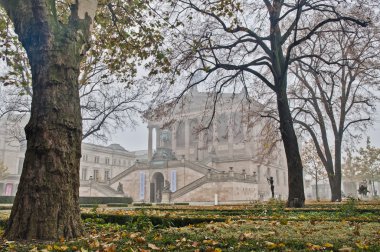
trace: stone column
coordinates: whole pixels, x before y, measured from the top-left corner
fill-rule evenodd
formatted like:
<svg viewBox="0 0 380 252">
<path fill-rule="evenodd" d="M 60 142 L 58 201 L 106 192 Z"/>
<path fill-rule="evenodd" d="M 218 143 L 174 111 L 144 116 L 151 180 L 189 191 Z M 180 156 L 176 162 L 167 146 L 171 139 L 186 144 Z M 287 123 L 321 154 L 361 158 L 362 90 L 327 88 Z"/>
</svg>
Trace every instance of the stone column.
<svg viewBox="0 0 380 252">
<path fill-rule="evenodd" d="M 185 120 L 185 147 L 186 153 L 185 151 L 186 155 L 185 153 L 186 157 L 186 159 L 189 160 L 190 156 L 190 138 L 191 134 L 190 129 L 191 131 L 190 127 L 190 123 L 189 120 Z"/>
<path fill-rule="evenodd" d="M 217 117 L 216 115 L 211 125 L 210 126 L 212 129 L 213 135 L 212 142 L 212 146 L 215 147 L 217 143 L 217 137 L 218 139 L 217 132 L 217 123 L 214 121 L 216 121 L 216 117 Z"/>
<path fill-rule="evenodd" d="M 148 126 L 148 160 L 149 162 L 152 158 L 152 127 L 150 126 Z"/>
<path fill-rule="evenodd" d="M 172 144 L 172 151 L 175 152 L 176 152 L 176 140 L 177 142 L 176 135 L 177 125 L 175 122 L 172 126 L 171 130 L 172 136 L 171 142 Z"/>
<path fill-rule="evenodd" d="M 230 122 L 229 124 L 230 124 L 228 128 L 228 151 L 230 158 L 233 158 L 233 154 L 234 150 L 233 151 L 234 139 L 234 127 L 236 127 L 236 125 L 235 125 Z"/>
<path fill-rule="evenodd" d="M 161 130 L 159 126 L 157 126 L 156 128 L 155 126 L 156 132 L 156 151 L 160 146 L 161 148 L 160 139 Z"/>
</svg>

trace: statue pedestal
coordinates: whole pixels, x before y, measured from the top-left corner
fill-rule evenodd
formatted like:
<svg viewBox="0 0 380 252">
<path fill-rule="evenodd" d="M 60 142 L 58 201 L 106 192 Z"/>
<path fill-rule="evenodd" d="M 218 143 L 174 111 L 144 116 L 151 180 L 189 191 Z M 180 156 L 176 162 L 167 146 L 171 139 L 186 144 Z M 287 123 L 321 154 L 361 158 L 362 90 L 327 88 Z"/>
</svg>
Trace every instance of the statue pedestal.
<svg viewBox="0 0 380 252">
<path fill-rule="evenodd" d="M 171 193 L 168 189 L 168 191 L 164 190 L 162 193 L 162 198 L 161 203 L 170 203 L 170 197 Z"/>
</svg>

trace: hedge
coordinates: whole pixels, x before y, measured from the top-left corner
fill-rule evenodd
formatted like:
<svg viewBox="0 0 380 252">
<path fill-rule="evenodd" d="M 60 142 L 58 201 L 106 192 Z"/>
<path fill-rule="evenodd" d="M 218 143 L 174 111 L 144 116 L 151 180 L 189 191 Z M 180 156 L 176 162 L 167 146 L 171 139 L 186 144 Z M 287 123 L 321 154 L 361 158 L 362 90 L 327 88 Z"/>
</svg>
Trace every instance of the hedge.
<svg viewBox="0 0 380 252">
<path fill-rule="evenodd" d="M 82 204 L 99 204 L 118 203 L 131 204 L 133 200 L 131 197 L 80 197 L 79 199 L 79 203 Z M 12 204 L 14 200 L 15 197 L 13 196 L 0 196 L 0 204 Z"/>
<path fill-rule="evenodd" d="M 130 205 L 126 203 L 109 203 L 108 202 L 107 207 L 127 207 Z"/>
<path fill-rule="evenodd" d="M 79 200 L 80 204 L 103 204 L 114 203 L 118 203 L 131 204 L 133 201 L 134 200 L 130 197 L 80 197 Z"/>
<path fill-rule="evenodd" d="M 152 206 L 152 203 L 147 203 L 141 202 L 143 203 L 139 202 L 135 202 L 137 203 L 133 203 L 133 206 Z"/>
<path fill-rule="evenodd" d="M 124 215 L 102 214 L 86 213 L 82 213 L 81 216 L 84 220 L 88 219 L 95 220 L 100 220 L 98 219 L 104 220 L 104 223 L 113 223 L 121 225 L 125 225 L 135 223 L 141 221 L 140 219 L 143 218 L 149 220 L 154 226 L 159 227 L 181 227 L 203 223 L 216 222 L 225 222 L 228 218 L 202 217 L 165 217 L 159 216 L 137 215 Z"/>
</svg>

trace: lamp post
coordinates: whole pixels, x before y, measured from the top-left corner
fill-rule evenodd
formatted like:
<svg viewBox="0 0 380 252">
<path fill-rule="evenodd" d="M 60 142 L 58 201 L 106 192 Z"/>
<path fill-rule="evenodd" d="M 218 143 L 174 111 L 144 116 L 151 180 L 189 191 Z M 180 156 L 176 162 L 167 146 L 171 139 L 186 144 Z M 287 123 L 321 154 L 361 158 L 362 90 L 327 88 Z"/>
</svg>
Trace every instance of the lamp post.
<svg viewBox="0 0 380 252">
<path fill-rule="evenodd" d="M 89 177 L 90 185 L 90 198 L 91 196 L 91 192 L 92 186 L 93 176 L 91 176 Z"/>
</svg>

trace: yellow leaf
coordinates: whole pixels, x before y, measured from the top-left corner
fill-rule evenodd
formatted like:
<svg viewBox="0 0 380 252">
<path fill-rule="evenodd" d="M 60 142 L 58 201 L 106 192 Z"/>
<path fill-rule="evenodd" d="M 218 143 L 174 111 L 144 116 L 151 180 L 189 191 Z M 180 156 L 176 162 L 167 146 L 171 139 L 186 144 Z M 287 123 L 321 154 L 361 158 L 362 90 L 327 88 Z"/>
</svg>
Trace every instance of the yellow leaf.
<svg viewBox="0 0 380 252">
<path fill-rule="evenodd" d="M 269 249 L 273 249 L 277 247 L 277 245 L 275 243 L 267 241 L 265 241 L 265 246 Z"/>
<path fill-rule="evenodd" d="M 368 249 L 368 245 L 365 244 L 360 241 L 359 241 L 355 243 L 358 248 L 361 249 Z"/>
<path fill-rule="evenodd" d="M 64 245 L 63 245 L 60 247 L 62 251 L 66 251 L 68 248 L 68 246 Z"/>
<path fill-rule="evenodd" d="M 83 252 L 87 252 L 89 251 L 83 248 L 82 247 L 80 251 Z"/>
<path fill-rule="evenodd" d="M 325 243 L 323 246 L 326 248 L 333 248 L 334 247 L 333 244 L 329 243 Z"/>
<path fill-rule="evenodd" d="M 352 252 L 353 250 L 353 248 L 349 247 L 343 247 L 338 250 L 340 252 Z"/>
</svg>

